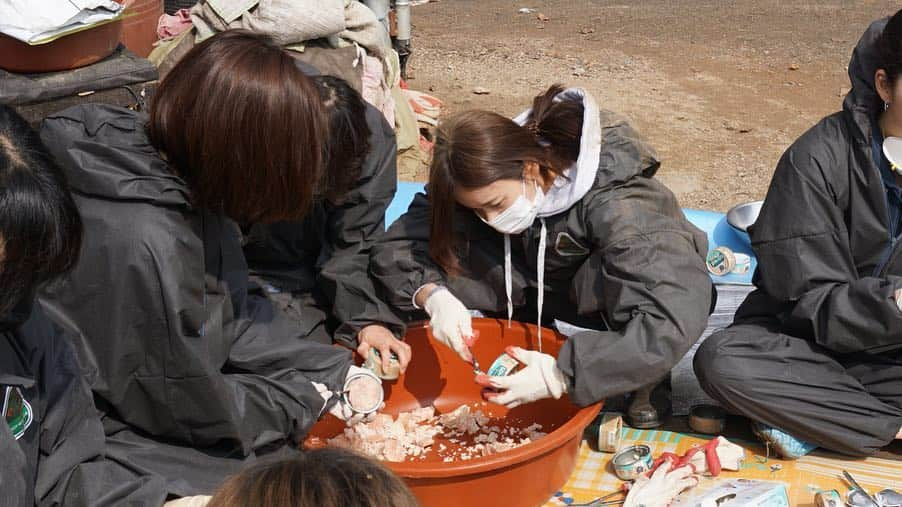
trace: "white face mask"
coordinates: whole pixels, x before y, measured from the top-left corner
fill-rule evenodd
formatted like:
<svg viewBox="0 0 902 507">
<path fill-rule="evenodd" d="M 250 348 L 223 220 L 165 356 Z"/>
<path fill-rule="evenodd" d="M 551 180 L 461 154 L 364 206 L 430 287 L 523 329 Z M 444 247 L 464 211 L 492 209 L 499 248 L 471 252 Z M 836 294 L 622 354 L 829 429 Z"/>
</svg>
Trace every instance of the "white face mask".
<svg viewBox="0 0 902 507">
<path fill-rule="evenodd" d="M 535 187 L 535 197 L 531 203 L 525 196 L 526 190 L 526 184 L 524 179 L 523 184 L 523 195 L 518 196 L 514 203 L 509 207 L 489 221 L 483 219 L 481 215 L 477 214 L 484 222 L 499 232 L 505 234 L 519 234 L 531 226 L 535 220 L 540 206 L 544 197 L 542 189 L 534 181 Z"/>
<path fill-rule="evenodd" d="M 883 147 L 883 152 L 890 164 L 893 171 L 898 174 L 902 174 L 902 138 L 894 137 L 889 137 L 884 140 Z"/>
</svg>

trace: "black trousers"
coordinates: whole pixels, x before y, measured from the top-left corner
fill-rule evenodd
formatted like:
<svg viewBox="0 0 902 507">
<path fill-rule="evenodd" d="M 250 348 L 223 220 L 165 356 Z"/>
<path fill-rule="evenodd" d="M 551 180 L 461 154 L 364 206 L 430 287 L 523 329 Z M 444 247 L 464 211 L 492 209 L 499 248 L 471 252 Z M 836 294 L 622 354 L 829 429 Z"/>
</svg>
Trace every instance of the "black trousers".
<svg viewBox="0 0 902 507">
<path fill-rule="evenodd" d="M 738 324 L 713 334 L 703 343 L 694 359 L 694 369 L 704 390 L 728 410 L 782 430 L 798 438 L 832 451 L 855 456 L 870 455 L 891 442 L 902 426 L 902 352 L 879 355 L 838 355 L 807 340 L 780 333 L 772 326 L 756 324 Z"/>
</svg>

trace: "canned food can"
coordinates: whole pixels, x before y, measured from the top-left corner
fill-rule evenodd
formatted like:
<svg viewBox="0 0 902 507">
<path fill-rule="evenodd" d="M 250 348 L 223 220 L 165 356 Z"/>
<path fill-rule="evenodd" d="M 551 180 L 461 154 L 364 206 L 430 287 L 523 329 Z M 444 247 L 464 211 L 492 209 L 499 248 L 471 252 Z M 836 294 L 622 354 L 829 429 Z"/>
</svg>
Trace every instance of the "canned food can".
<svg viewBox="0 0 902 507">
<path fill-rule="evenodd" d="M 363 366 L 370 370 L 380 378 L 387 380 L 394 380 L 400 377 L 400 365 L 398 356 L 392 351 L 389 361 L 389 366 L 388 370 L 383 369 L 381 353 L 377 349 L 370 347 L 366 360 Z"/>
<path fill-rule="evenodd" d="M 830 490 L 828 491 L 822 491 L 815 494 L 815 503 L 817 507 L 841 507 L 845 505 L 845 503 L 842 499 L 841 495 L 835 490 Z"/>
<path fill-rule="evenodd" d="M 506 353 L 503 353 L 494 360 L 486 373 L 490 376 L 505 376 L 510 374 L 518 367 L 519 363 L 517 360 Z"/>
<path fill-rule="evenodd" d="M 729 274 L 736 265 L 736 261 L 733 251 L 726 247 L 722 246 L 714 249 L 709 252 L 706 258 L 706 266 L 709 272 L 717 276 L 723 276 Z"/>
<path fill-rule="evenodd" d="M 734 252 L 735 265 L 730 272 L 737 274 L 746 274 L 750 271 L 751 263 L 751 257 L 748 255 L 743 253 Z"/>
<path fill-rule="evenodd" d="M 603 415 L 601 423 L 598 428 L 597 441 L 599 451 L 609 453 L 615 453 L 619 449 L 621 442 L 621 438 L 623 423 L 622 416 L 615 414 L 606 414 Z"/>
<path fill-rule="evenodd" d="M 384 390 L 380 379 L 371 371 L 365 369 L 358 373 L 354 374 L 348 377 L 343 387 L 342 398 L 343 402 L 351 408 L 354 412 L 366 415 L 377 412 L 381 407 L 384 400 Z"/>
<path fill-rule="evenodd" d="M 651 450 L 649 446 L 641 444 L 627 447 L 617 452 L 612 459 L 612 464 L 615 473 L 621 480 L 630 481 L 649 471 L 653 463 Z"/>
</svg>

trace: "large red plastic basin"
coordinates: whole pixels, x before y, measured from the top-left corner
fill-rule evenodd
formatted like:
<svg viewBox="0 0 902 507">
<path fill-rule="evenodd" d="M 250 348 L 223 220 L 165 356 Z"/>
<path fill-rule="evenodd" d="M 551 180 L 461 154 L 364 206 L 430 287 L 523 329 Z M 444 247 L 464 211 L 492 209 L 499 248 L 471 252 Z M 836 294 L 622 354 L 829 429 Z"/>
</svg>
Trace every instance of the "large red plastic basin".
<svg viewBox="0 0 902 507">
<path fill-rule="evenodd" d="M 583 408 L 575 407 L 566 396 L 558 400 L 546 399 L 510 410 L 491 403 L 482 408 L 489 416 L 540 423 L 549 433 L 546 437 L 510 451 L 471 460 L 446 463 L 434 455 L 423 461 L 384 464 L 404 479 L 424 507 L 487 505 L 495 507 L 524 507 L 542 505 L 565 483 L 575 467 L 583 431 L 598 413 L 601 403 Z M 413 350 L 413 359 L 406 373 L 394 382 L 385 382 L 386 396 L 385 412 L 393 415 L 422 406 L 434 405 L 439 412 L 447 412 L 461 405 L 482 402 L 481 387 L 475 383 L 472 368 L 447 347 L 432 341 L 427 325 L 419 324 L 409 328 L 406 338 Z M 537 327 L 515 321 L 508 329 L 506 320 L 474 319 L 474 329 L 479 332 L 479 339 L 472 349 L 484 370 L 510 345 L 538 350 Z M 343 423 L 329 416 L 313 427 L 308 442 L 330 438 L 342 432 Z M 545 327 L 542 338 L 543 352 L 556 355 L 565 338 Z"/>
</svg>

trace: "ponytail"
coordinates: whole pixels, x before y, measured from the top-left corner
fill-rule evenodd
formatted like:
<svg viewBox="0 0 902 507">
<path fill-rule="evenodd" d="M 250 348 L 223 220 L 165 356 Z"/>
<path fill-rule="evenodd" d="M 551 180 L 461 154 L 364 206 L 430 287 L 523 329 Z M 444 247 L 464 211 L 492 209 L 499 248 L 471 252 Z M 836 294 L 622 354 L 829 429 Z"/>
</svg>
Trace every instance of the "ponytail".
<svg viewBox="0 0 902 507">
<path fill-rule="evenodd" d="M 542 94 L 534 98 L 531 112 L 524 126 L 536 137 L 538 143 L 546 149 L 547 168 L 558 174 L 575 162 L 579 156 L 584 107 L 580 100 L 555 100 L 564 90 L 563 85 L 557 84 L 551 86 Z"/>
</svg>

